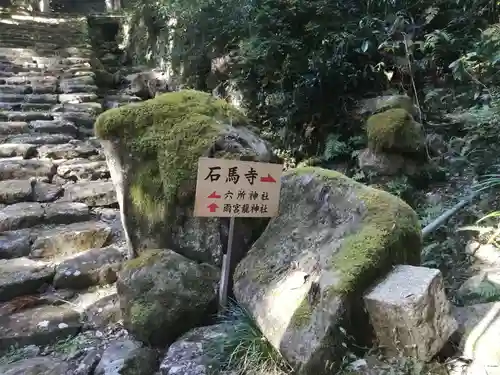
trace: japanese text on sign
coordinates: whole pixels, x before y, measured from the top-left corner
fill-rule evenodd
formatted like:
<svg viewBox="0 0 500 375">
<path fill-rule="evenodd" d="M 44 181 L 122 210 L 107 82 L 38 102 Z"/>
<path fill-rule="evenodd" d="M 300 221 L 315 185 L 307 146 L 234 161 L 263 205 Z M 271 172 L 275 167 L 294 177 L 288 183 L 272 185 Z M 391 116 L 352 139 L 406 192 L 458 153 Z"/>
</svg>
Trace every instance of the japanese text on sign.
<svg viewBox="0 0 500 375">
<path fill-rule="evenodd" d="M 278 164 L 250 162 L 235 160 L 204 158 L 199 158 L 195 210 L 195 216 L 232 217 L 270 217 L 278 214 L 281 177 L 283 166 Z"/>
</svg>

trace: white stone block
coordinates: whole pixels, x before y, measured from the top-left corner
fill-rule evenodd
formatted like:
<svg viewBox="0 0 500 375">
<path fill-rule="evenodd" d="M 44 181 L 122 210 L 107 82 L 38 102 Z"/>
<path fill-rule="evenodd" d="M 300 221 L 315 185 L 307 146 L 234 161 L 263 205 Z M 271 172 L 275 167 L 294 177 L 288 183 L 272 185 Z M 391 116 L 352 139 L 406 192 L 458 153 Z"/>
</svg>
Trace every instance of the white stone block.
<svg viewBox="0 0 500 375">
<path fill-rule="evenodd" d="M 389 354 L 401 353 L 425 361 L 429 360 L 438 353 L 449 338 L 456 330 L 458 326 L 456 321 L 451 314 L 451 306 L 445 295 L 442 276 L 439 270 L 405 265 L 398 265 L 383 280 L 365 295 L 364 300 L 366 309 L 380 345 L 384 347 Z"/>
</svg>

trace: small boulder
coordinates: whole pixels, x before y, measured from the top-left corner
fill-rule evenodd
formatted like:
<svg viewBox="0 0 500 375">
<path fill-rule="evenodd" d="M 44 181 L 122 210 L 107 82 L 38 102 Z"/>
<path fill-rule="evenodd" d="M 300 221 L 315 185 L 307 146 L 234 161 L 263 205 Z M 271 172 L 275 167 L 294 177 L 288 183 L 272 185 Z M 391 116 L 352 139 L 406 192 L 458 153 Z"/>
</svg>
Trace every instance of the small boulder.
<svg viewBox="0 0 500 375">
<path fill-rule="evenodd" d="M 94 372 L 95 375 L 154 375 L 157 368 L 157 355 L 155 351 L 149 348 L 143 346 L 139 343 L 131 340 L 116 340 L 111 343 L 104 352 L 101 359 Z"/>
<path fill-rule="evenodd" d="M 218 346 L 216 345 L 227 337 L 232 327 L 227 324 L 218 324 L 210 326 L 196 328 L 186 333 L 171 345 L 161 363 L 160 369 L 161 375 L 205 375 L 211 373 L 223 375 L 231 375 L 227 372 L 221 372 L 221 370 L 215 367 L 216 365 L 213 360 L 215 356 L 223 354 L 223 353 L 214 352 Z"/>
<path fill-rule="evenodd" d="M 208 312 L 211 303 L 215 301 L 219 274 L 216 268 L 207 264 L 198 264 L 170 250 L 148 250 L 138 258 L 128 261 L 118 276 L 117 288 L 124 325 L 136 338 L 151 345 L 163 347 L 170 344 L 178 337 L 200 323 Z"/>
<path fill-rule="evenodd" d="M 351 318 L 348 308 L 361 303 L 361 295 L 377 278 L 386 274 L 394 264 L 403 263 L 418 264 L 420 259 L 421 241 L 420 225 L 416 213 L 400 199 L 388 193 L 367 187 L 337 172 L 316 168 L 307 167 L 288 171 L 283 175 L 280 202 L 280 214 L 270 221 L 265 231 L 254 244 L 247 255 L 237 266 L 234 278 L 234 292 L 237 299 L 253 316 L 265 336 L 301 374 L 332 374 L 326 363 L 339 363 L 343 354 L 339 327 L 345 324 L 342 318 Z M 369 323 L 356 319 L 356 328 L 361 330 Z"/>
<path fill-rule="evenodd" d="M 190 90 L 162 94 L 154 99 L 110 109 L 100 115 L 95 124 L 95 131 L 103 146 L 112 179 L 115 186 L 130 257 L 137 255 L 141 248 L 163 248 L 168 245 L 181 254 L 197 261 L 220 265 L 221 261 L 220 254 L 227 241 L 228 220 L 193 217 L 198 160 L 201 156 L 267 162 L 275 161 L 270 146 L 249 129 L 249 123 L 242 113 L 225 102 L 206 93 Z M 259 233 L 265 221 L 252 219 L 238 221 L 235 231 L 233 247 L 236 251 L 233 256 L 235 263 L 239 260 Z"/>
<path fill-rule="evenodd" d="M 4 375 L 67 375 L 70 370 L 68 362 L 46 356 L 46 357 L 38 356 L 40 357 L 29 358 L 0 366 L 0 373 Z"/>
<path fill-rule="evenodd" d="M 393 176 L 401 174 L 414 175 L 418 169 L 414 161 L 394 153 L 379 153 L 375 152 L 369 148 L 367 148 L 358 153 L 358 164 L 361 170 L 367 175 L 388 176 Z"/>
</svg>

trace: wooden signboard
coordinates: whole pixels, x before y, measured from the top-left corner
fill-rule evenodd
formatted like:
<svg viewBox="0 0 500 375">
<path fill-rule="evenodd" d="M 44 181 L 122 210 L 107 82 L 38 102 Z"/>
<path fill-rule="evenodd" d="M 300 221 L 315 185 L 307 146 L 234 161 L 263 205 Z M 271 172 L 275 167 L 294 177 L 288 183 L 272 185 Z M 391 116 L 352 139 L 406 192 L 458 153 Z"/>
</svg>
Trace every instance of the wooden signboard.
<svg viewBox="0 0 500 375">
<path fill-rule="evenodd" d="M 230 262 L 234 231 L 234 221 L 236 217 L 247 218 L 260 218 L 277 216 L 279 212 L 279 202 L 283 165 L 269 163 L 251 162 L 235 160 L 208 158 L 199 158 L 194 216 L 203 217 L 230 217 L 227 251 L 223 256 L 223 261 L 219 294 L 219 304 L 222 309 L 226 308 L 227 303 L 228 283 L 230 275 Z"/>
<path fill-rule="evenodd" d="M 210 217 L 272 217 L 278 215 L 281 183 L 281 177 L 284 165 L 223 159 L 199 158 L 195 207 L 195 216 Z"/>
</svg>

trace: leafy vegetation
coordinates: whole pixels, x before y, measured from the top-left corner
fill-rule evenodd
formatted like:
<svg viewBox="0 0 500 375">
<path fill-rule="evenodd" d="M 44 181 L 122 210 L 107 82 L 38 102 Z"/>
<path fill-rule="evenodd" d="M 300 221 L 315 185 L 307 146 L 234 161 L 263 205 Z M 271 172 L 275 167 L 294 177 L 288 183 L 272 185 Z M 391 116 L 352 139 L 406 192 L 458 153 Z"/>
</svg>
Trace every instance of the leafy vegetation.
<svg viewBox="0 0 500 375">
<path fill-rule="evenodd" d="M 179 70 L 183 70 L 183 83 L 196 89 L 209 90 L 235 87 L 242 93 L 244 106 L 252 118 L 273 132 L 280 144 L 292 149 L 295 156 L 300 159 L 313 154 L 331 159 L 332 138 L 339 144 L 349 144 L 351 136 L 358 136 L 363 122 L 353 114 L 360 99 L 388 90 L 411 94 L 418 105 L 426 107 L 424 88 L 430 86 L 439 88 L 444 82 L 455 79 L 477 81 L 476 72 L 494 68 L 496 43 L 487 38 L 496 31 L 481 34 L 497 17 L 497 6 L 492 0 L 458 1 L 390 1 L 386 0 L 334 2 L 323 0 L 281 2 L 274 0 L 265 0 L 250 3 L 239 0 L 159 0 L 136 0 L 131 4 L 126 4 L 131 19 L 131 50 L 135 58 L 152 62 L 169 61 Z M 210 82 L 211 61 L 227 60 L 216 81 Z M 348 147 L 341 146 L 332 154 L 339 157 L 351 155 Z"/>
<path fill-rule="evenodd" d="M 228 307 L 218 318 L 221 323 L 230 325 L 233 329 L 229 331 L 229 335 L 214 341 L 207 352 L 213 363 L 213 367 L 218 375 L 221 370 L 231 371 L 238 375 L 284 375 L 292 373 L 292 369 L 281 356 L 278 352 L 267 340 L 263 335 L 250 314 L 244 308 L 233 301 Z"/>
</svg>

